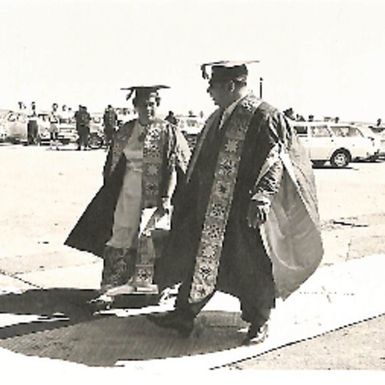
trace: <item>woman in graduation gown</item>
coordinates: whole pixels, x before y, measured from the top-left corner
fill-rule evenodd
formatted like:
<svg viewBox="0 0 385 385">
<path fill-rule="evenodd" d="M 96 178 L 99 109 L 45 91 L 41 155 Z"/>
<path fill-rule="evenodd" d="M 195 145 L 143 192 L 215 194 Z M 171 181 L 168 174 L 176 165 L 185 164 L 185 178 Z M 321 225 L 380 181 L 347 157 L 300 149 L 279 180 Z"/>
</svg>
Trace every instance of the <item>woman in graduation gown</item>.
<svg viewBox="0 0 385 385">
<path fill-rule="evenodd" d="M 160 253 L 161 245 L 154 236 L 157 232 L 157 221 L 170 214 L 171 202 L 179 178 L 183 177 L 188 165 L 190 154 L 187 142 L 177 127 L 157 117 L 156 112 L 160 102 L 159 89 L 169 87 L 163 86 L 128 87 L 129 92 L 128 99 L 134 94 L 133 103 L 139 118 L 127 122 L 117 131 L 109 150 L 103 171 L 104 180 L 103 185 L 86 209 L 64 243 L 79 250 L 87 251 L 103 258 L 103 268 L 100 291 L 105 300 L 119 294 L 127 294 L 139 292 L 157 294 L 157 287 L 153 281 L 155 257 Z"/>
</svg>

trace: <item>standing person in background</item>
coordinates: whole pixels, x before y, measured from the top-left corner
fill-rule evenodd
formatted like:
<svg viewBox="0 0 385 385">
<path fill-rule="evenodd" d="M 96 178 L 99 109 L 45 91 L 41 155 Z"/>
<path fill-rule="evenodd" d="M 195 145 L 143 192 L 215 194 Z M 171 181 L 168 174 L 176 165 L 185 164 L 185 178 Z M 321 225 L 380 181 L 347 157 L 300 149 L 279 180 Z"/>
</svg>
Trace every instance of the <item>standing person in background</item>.
<svg viewBox="0 0 385 385">
<path fill-rule="evenodd" d="M 208 78 L 205 67 L 210 66 L 212 70 L 207 91 L 219 108 L 209 117 L 200 135 L 191 160 L 184 185 L 174 205 L 174 214 L 169 241 L 156 270 L 166 280 L 165 287 L 181 282 L 174 311 L 164 314 L 148 315 L 150 320 L 161 327 L 174 329 L 183 337 L 189 336 L 193 330 L 195 318 L 217 290 L 230 294 L 238 298 L 241 305 L 242 319 L 250 324 L 244 343 L 263 341 L 267 334 L 268 321 L 277 296 L 285 298 L 296 289 L 315 271 L 321 260 L 323 253 L 319 222 L 316 193 L 311 163 L 288 121 L 282 113 L 247 90 L 247 79 L 248 71 L 246 63 L 219 62 L 202 65 L 203 77 Z M 162 275 L 162 263 L 167 274 Z"/>
<path fill-rule="evenodd" d="M 32 111 L 31 115 L 33 116 L 37 116 L 36 107 L 36 102 L 34 101 L 32 102 L 31 103 L 31 111 Z"/>
<path fill-rule="evenodd" d="M 107 148 L 110 146 L 112 139 L 116 129 L 117 121 L 117 115 L 115 111 L 111 105 L 108 105 L 104 113 L 103 118 L 104 129 L 105 141 Z"/>
<path fill-rule="evenodd" d="M 59 150 L 59 118 L 55 111 L 52 111 L 50 115 L 49 116 L 49 123 L 50 123 L 49 127 L 50 139 L 50 149 L 56 148 L 56 150 Z"/>
<path fill-rule="evenodd" d="M 78 135 L 78 146 L 77 150 L 80 151 L 83 145 L 83 149 L 86 150 L 88 149 L 88 139 L 90 131 L 90 115 L 87 110 L 87 108 L 81 105 L 79 105 L 79 109 L 75 112 L 76 128 Z"/>
<path fill-rule="evenodd" d="M 66 107 L 68 106 L 64 104 L 63 106 L 62 104 L 62 109 L 60 113 L 60 123 L 70 124 L 68 123 L 70 123 L 73 116 L 73 114 L 71 114 L 71 112 L 70 108 Z"/>
<path fill-rule="evenodd" d="M 38 142 L 38 119 L 37 115 L 35 111 L 34 111 L 28 116 L 27 131 L 27 144 L 30 145 L 37 144 Z"/>
<path fill-rule="evenodd" d="M 177 125 L 178 122 L 175 116 L 173 111 L 169 111 L 167 117 L 166 115 L 165 120 L 174 125 Z"/>
<path fill-rule="evenodd" d="M 28 115 L 27 130 L 27 143 L 28 145 L 37 144 L 38 142 L 38 137 L 39 133 L 38 126 L 38 118 L 36 108 L 36 102 L 32 100 L 31 105 L 31 109 Z"/>
<path fill-rule="evenodd" d="M 89 112 L 88 111 L 86 106 L 83 106 L 82 121 L 82 122 L 84 129 L 83 141 L 84 149 L 87 150 L 89 149 L 89 144 L 88 144 L 90 132 L 90 128 L 91 116 Z"/>
<path fill-rule="evenodd" d="M 75 111 L 74 115 L 76 126 L 76 130 L 78 135 L 78 139 L 77 141 L 78 145 L 77 150 L 81 150 L 80 143 L 81 143 L 82 129 L 81 119 L 82 109 L 82 105 L 79 105 L 77 111 Z"/>
<path fill-rule="evenodd" d="M 100 296 L 96 301 L 103 303 L 111 302 L 113 297 L 120 294 L 140 293 L 147 294 L 158 294 L 158 287 L 153 281 L 155 258 L 157 254 L 157 247 L 162 247 L 153 237 L 156 232 L 158 220 L 171 214 L 171 201 L 179 178 L 184 176 L 190 156 L 187 142 L 177 128 L 158 118 L 156 113 L 160 103 L 159 90 L 168 86 L 150 86 L 130 87 L 128 99 L 134 92 L 133 104 L 138 114 L 138 118 L 127 122 L 117 131 L 108 153 L 103 173 L 104 177 L 103 185 L 83 214 L 65 242 L 69 246 L 92 253 L 103 258 L 104 262 L 101 284 Z M 150 216 L 144 216 L 145 212 L 151 212 Z M 147 217 L 148 223 L 143 224 Z"/>
</svg>

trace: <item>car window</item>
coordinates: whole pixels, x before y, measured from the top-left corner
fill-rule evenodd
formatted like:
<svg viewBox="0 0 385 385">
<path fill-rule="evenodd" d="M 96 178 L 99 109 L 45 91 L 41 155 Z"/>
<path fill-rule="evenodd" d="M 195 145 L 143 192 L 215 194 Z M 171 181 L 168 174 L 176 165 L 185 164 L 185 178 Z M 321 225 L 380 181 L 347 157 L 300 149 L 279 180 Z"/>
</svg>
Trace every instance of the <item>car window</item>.
<svg viewBox="0 0 385 385">
<path fill-rule="evenodd" d="M 311 132 L 313 137 L 330 137 L 331 135 L 326 126 L 326 125 L 324 126 L 311 126 Z"/>
<path fill-rule="evenodd" d="M 299 137 L 300 136 L 307 136 L 308 128 L 307 126 L 294 126 L 294 128 L 296 131 Z"/>
<path fill-rule="evenodd" d="M 363 135 L 356 127 L 348 126 L 332 126 L 331 128 L 333 131 L 337 136 L 350 137 L 355 137 L 359 136 L 362 137 Z"/>
<path fill-rule="evenodd" d="M 331 129 L 335 135 L 339 137 L 343 137 L 346 136 L 344 130 L 341 129 L 341 127 L 333 127 L 332 125 Z"/>
<path fill-rule="evenodd" d="M 348 136 L 358 136 L 363 137 L 363 134 L 355 127 L 349 127 L 349 131 Z"/>
</svg>

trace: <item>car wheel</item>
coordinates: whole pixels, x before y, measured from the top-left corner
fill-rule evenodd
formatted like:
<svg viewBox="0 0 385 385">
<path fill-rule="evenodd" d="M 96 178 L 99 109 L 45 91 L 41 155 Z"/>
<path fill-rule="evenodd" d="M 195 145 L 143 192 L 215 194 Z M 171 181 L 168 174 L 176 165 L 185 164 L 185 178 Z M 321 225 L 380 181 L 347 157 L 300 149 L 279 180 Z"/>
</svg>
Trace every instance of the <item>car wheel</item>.
<svg viewBox="0 0 385 385">
<path fill-rule="evenodd" d="M 88 141 L 88 144 L 91 149 L 98 149 L 102 147 L 103 143 L 103 139 L 96 135 L 91 134 Z"/>
<path fill-rule="evenodd" d="M 347 151 L 341 150 L 337 150 L 332 156 L 330 160 L 331 163 L 333 167 L 340 168 L 346 167 L 349 163 L 350 161 L 350 157 Z"/>
</svg>

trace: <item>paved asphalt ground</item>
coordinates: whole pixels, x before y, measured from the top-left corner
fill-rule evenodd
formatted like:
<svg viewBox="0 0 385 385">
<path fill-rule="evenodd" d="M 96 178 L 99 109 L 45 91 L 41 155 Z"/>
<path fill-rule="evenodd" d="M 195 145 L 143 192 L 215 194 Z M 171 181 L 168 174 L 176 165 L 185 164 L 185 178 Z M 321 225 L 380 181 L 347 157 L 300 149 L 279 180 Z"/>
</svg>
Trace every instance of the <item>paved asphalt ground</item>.
<svg viewBox="0 0 385 385">
<path fill-rule="evenodd" d="M 65 267 L 69 275 L 71 266 L 79 270 L 79 266 L 84 266 L 84 274 L 71 277 L 68 282 L 84 289 L 92 289 L 95 285 L 95 276 L 101 272 L 95 257 L 87 255 L 80 257 L 76 252 L 67 251 L 63 254 L 62 241 L 101 183 L 101 170 L 105 155 L 103 150 L 77 152 L 67 147 L 58 152 L 43 148 L 12 146 L 1 146 L 0 151 L 0 176 L 2 183 L 0 207 L 0 290 L 6 291 L 12 286 L 22 289 L 31 288 L 31 282 L 37 286 L 55 287 L 55 282 L 66 280 L 60 274 L 60 268 Z M 327 167 L 315 170 L 325 250 L 323 265 L 330 265 L 375 254 L 385 254 L 385 162 L 380 161 L 375 163 L 352 163 L 348 169 L 338 170 Z M 357 323 L 309 340 L 300 342 L 239 362 L 230 362 L 221 368 L 230 369 L 232 373 L 239 371 L 250 373 L 250 369 L 277 370 L 367 370 L 381 371 L 385 369 L 385 315 Z M 369 380 L 374 378 L 372 372 L 365 372 Z"/>
</svg>

